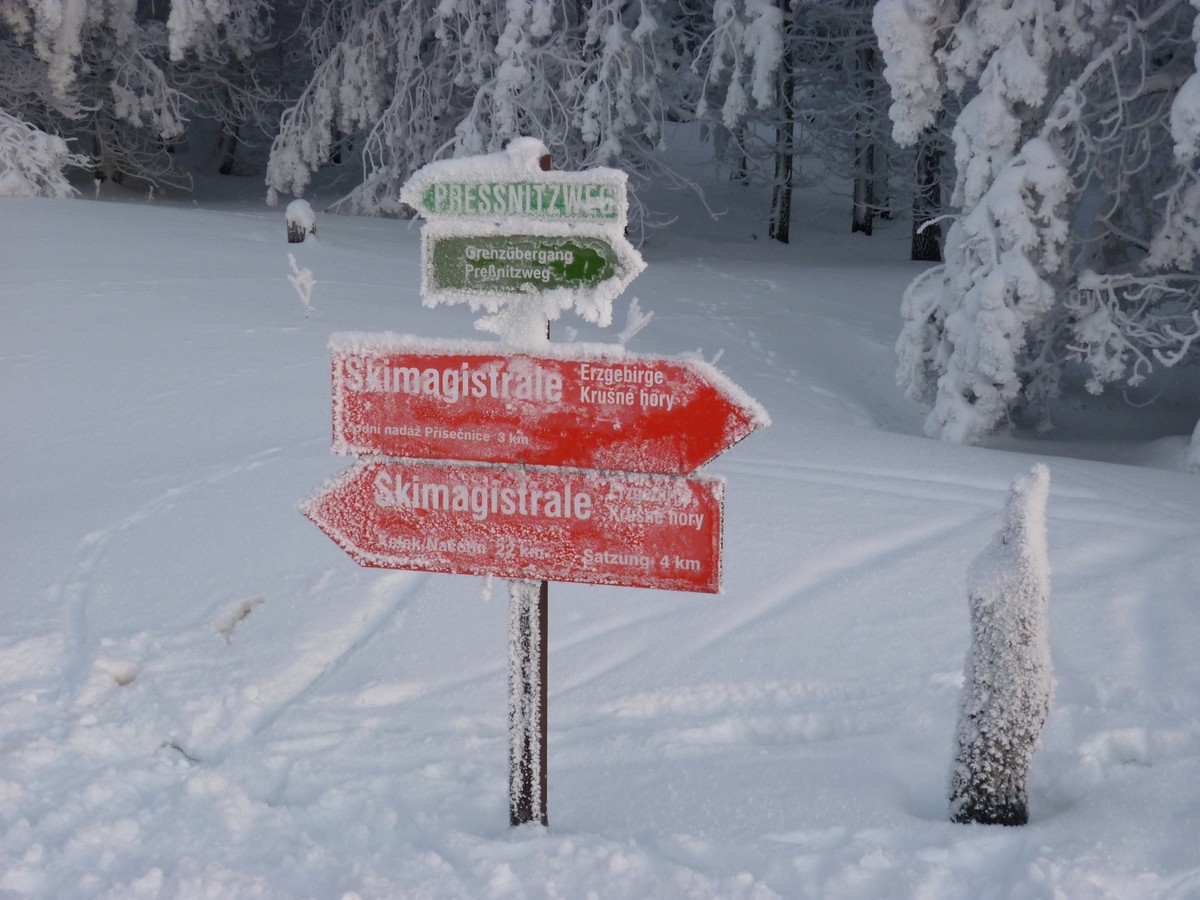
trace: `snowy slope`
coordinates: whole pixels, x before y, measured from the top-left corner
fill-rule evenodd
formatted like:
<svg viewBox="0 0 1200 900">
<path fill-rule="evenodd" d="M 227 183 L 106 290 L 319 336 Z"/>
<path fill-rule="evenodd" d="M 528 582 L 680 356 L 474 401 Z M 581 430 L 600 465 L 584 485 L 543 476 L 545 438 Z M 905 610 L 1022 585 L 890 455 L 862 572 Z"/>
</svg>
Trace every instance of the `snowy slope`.
<svg viewBox="0 0 1200 900">
<path fill-rule="evenodd" d="M 992 449 L 952 447 L 917 437 L 924 412 L 904 400 L 892 381 L 899 292 L 915 272 L 899 222 L 871 240 L 843 235 L 838 204 L 815 195 L 799 213 L 791 247 L 754 239 L 745 213 L 712 224 L 696 207 L 641 249 L 649 265 L 618 305 L 618 323 L 632 295 L 656 316 L 629 349 L 658 355 L 700 350 L 769 410 L 775 422 L 708 466 L 726 478 L 725 593 L 720 597 L 558 584 L 551 586 L 549 829 L 507 827 L 506 592 L 477 578 L 360 569 L 295 510 L 297 503 L 350 463 L 329 453 L 329 333 L 390 330 L 437 338 L 476 337 L 468 310 L 420 307 L 417 229 L 403 222 L 319 216 L 320 243 L 287 246 L 282 211 L 230 202 L 194 206 L 123 197 L 125 202 L 0 200 L 0 897 L 490 897 L 1117 898 L 1200 897 L 1200 479 L 1181 471 L 1186 430 L 1055 445 L 1053 458 L 1025 440 L 998 439 Z M 1008 484 L 1039 460 L 1049 463 L 1050 621 L 1057 696 L 1032 772 L 1031 825 L 1016 830 L 949 824 L 946 793 L 967 630 L 965 568 L 997 529 Z M 289 278 L 288 251 L 317 278 L 308 320 Z M 614 336 L 565 318 L 553 340 L 613 341 Z M 716 207 L 742 188 L 716 187 Z"/>
</svg>

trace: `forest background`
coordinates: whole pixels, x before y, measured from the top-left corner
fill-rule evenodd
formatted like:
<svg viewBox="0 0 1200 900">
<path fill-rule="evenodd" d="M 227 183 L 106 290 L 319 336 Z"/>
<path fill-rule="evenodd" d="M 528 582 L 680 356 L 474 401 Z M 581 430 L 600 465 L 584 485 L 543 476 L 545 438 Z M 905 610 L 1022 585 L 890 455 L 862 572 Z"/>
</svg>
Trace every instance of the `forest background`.
<svg viewBox="0 0 1200 900">
<path fill-rule="evenodd" d="M 1200 350 L 1200 280 L 1194 267 L 1200 236 L 1200 77 L 1196 73 L 1199 2 L 1088 0 L 938 3 L 933 0 L 364 0 L 3 0 L 0 4 L 0 196 L 65 195 L 115 184 L 149 193 L 189 189 L 197 170 L 244 178 L 271 203 L 334 184 L 336 212 L 405 216 L 398 188 L 416 168 L 434 159 L 496 150 L 517 134 L 541 138 L 560 169 L 617 166 L 633 176 L 631 231 L 639 241 L 667 222 L 637 197 L 650 180 L 701 190 L 668 162 L 667 124 L 694 121 L 728 178 L 771 186 L 769 207 L 761 211 L 766 236 L 786 243 L 792 234 L 791 191 L 821 183 L 845 194 L 847 228 L 871 237 L 878 218 L 911 218 L 913 258 L 938 263 L 916 278 L 903 298 L 898 377 L 910 397 L 928 407 L 928 435 L 968 444 L 1007 426 L 1052 429 L 1051 403 L 1065 394 L 1084 397 L 1115 388 L 1133 403 L 1195 396 L 1193 373 Z"/>
</svg>

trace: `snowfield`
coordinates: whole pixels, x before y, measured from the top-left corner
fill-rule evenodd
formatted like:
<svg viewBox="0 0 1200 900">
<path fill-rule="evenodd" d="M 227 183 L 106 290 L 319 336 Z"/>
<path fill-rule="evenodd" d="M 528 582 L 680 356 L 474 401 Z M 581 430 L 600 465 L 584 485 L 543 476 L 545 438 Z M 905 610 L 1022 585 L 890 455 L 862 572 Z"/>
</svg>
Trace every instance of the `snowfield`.
<svg viewBox="0 0 1200 900">
<path fill-rule="evenodd" d="M 1107 402 L 1062 418 L 1070 427 L 1050 444 L 1009 436 L 969 449 L 919 437 L 925 411 L 904 400 L 894 378 L 900 292 L 921 267 L 907 261 L 907 224 L 895 221 L 871 239 L 849 235 L 845 201 L 812 193 L 799 208 L 790 247 L 752 237 L 753 215 L 741 211 L 714 224 L 681 197 L 681 221 L 640 248 L 648 266 L 616 304 L 616 325 L 605 331 L 564 316 L 552 339 L 615 343 L 632 297 L 655 318 L 627 344 L 637 354 L 675 355 L 698 350 L 766 408 L 774 422 L 705 467 L 726 479 L 723 596 L 553 584 L 550 598 L 549 827 L 507 827 L 507 586 L 472 577 L 361 569 L 297 511 L 297 504 L 352 462 L 330 454 L 330 334 L 387 331 L 447 340 L 482 340 L 467 309 L 421 306 L 418 226 L 318 214 L 319 241 L 287 245 L 283 211 L 248 202 L 155 200 L 118 192 L 101 199 L 0 201 L 0 896 L 40 898 L 925 898 L 1200 898 L 1200 481 L 1184 464 L 1198 405 L 1138 410 Z M 948 785 L 968 631 L 966 568 L 997 532 L 1009 484 L 1039 461 L 1049 465 L 1050 635 L 1056 694 L 1031 774 L 1030 825 L 1018 829 L 950 824 Z M 716 186 L 712 204 L 745 204 L 736 187 Z M 311 314 L 290 278 L 311 271 Z"/>
</svg>

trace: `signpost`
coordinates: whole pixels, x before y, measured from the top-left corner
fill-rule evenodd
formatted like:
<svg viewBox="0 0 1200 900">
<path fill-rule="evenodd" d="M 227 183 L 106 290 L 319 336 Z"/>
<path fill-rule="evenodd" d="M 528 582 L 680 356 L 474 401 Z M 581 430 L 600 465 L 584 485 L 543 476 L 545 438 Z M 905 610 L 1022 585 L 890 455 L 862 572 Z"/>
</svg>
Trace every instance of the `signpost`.
<svg viewBox="0 0 1200 900">
<path fill-rule="evenodd" d="M 336 453 L 571 467 L 615 471 L 678 474 L 690 473 L 753 431 L 760 424 L 757 406 L 713 367 L 695 360 L 670 360 L 569 350 L 558 356 L 498 353 L 490 344 L 450 345 L 441 350 L 374 335 L 338 335 L 331 341 L 333 390 L 333 442 Z"/>
<path fill-rule="evenodd" d="M 719 591 L 722 482 L 707 478 L 682 478 L 571 470 L 383 461 L 361 462 L 302 506 L 302 512 L 362 565 L 436 572 L 500 576 L 508 578 L 578 582 L 713 593 Z"/>
<path fill-rule="evenodd" d="M 429 220 L 422 230 L 422 293 L 425 304 L 466 302 L 491 314 L 475 324 L 501 335 L 502 345 L 419 341 L 394 335 L 338 335 L 332 340 L 333 450 L 362 458 L 300 509 L 360 565 L 510 577 L 509 709 L 510 824 L 546 823 L 547 608 L 549 580 L 713 593 L 720 592 L 723 482 L 689 474 L 769 420 L 764 410 L 712 367 L 699 361 L 644 358 L 617 348 L 548 346 L 545 319 L 573 306 L 587 320 L 607 325 L 613 301 L 645 265 L 623 234 L 627 217 L 626 176 L 620 171 L 549 172 L 546 146 L 530 138 L 516 138 L 502 154 L 432 163 L 412 175 L 400 197 Z"/>
</svg>

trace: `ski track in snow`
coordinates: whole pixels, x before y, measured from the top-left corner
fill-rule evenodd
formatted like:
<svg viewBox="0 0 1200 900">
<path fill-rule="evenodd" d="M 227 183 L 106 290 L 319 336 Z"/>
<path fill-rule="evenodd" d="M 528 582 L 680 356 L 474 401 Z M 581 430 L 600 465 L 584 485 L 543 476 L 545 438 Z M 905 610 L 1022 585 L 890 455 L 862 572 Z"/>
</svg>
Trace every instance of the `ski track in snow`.
<svg viewBox="0 0 1200 900">
<path fill-rule="evenodd" d="M 73 705 L 83 687 L 94 656 L 95 641 L 89 622 L 88 605 L 91 594 L 92 577 L 112 540 L 118 536 L 150 521 L 174 507 L 180 499 L 193 492 L 208 487 L 257 468 L 278 452 L 280 448 L 270 448 L 251 457 L 246 461 L 164 491 L 131 513 L 105 528 L 97 529 L 84 536 L 79 545 L 81 558 L 67 578 L 47 590 L 50 598 L 62 597 L 65 602 L 66 615 L 65 634 L 66 655 L 63 661 L 63 686 L 67 703 Z"/>
<path fill-rule="evenodd" d="M 925 476 L 900 470 L 874 467 L 822 465 L 778 460 L 762 459 L 751 462 L 721 460 L 718 467 L 722 471 L 746 475 L 765 475 L 793 482 L 802 482 L 863 492 L 870 492 L 911 499 L 944 501 L 994 507 L 998 494 L 1008 487 L 1004 482 L 981 479 L 957 478 L 932 474 Z"/>
<path fill-rule="evenodd" d="M 209 762 L 221 759 L 238 746 L 261 736 L 292 708 L 305 702 L 357 652 L 378 636 L 398 614 L 428 576 L 407 572 L 381 574 L 373 583 L 366 601 L 356 609 L 349 625 L 321 636 L 321 640 L 302 650 L 291 663 L 273 673 L 269 679 L 252 681 L 242 688 L 242 695 L 247 701 L 243 709 L 229 717 L 228 697 L 214 697 L 208 710 L 197 710 L 195 714 L 202 720 L 219 722 L 221 727 L 210 730 L 222 736 L 216 737 L 211 733 L 198 735 L 207 746 L 202 751 Z"/>
<path fill-rule="evenodd" d="M 742 602 L 737 613 L 730 615 L 722 625 L 689 646 L 689 653 L 701 653 L 728 639 L 739 631 L 760 623 L 783 606 L 837 578 L 849 578 L 862 571 L 886 566 L 890 560 L 902 558 L 918 548 L 940 543 L 949 535 L 991 516 L 991 511 L 971 516 L 957 516 L 923 525 L 914 525 L 907 533 L 896 535 L 861 536 L 854 546 L 798 569 L 776 583 L 764 585 L 761 600 Z"/>
<path fill-rule="evenodd" d="M 93 596 L 93 577 L 114 541 L 141 527 L 152 527 L 156 519 L 184 502 L 190 495 L 267 465 L 282 449 L 274 446 L 238 463 L 163 491 L 111 525 L 91 531 L 78 543 L 79 558 L 68 575 L 44 592 L 49 602 L 61 601 L 65 613 L 62 635 L 49 635 L 40 646 L 53 645 L 59 647 L 59 674 L 52 677 L 59 716 L 73 717 L 101 703 L 114 688 L 125 688 L 154 666 L 154 654 L 145 650 L 145 633 L 128 640 L 106 638 L 92 625 L 88 607 Z M 193 697 L 185 704 L 194 730 L 187 738 L 162 737 L 191 760 L 204 756 L 209 762 L 268 729 L 293 706 L 302 702 L 393 619 L 426 576 L 410 573 L 381 574 L 350 620 L 354 623 L 325 634 L 283 667 L 242 686 L 242 703 L 230 707 L 230 695 L 220 688 L 221 679 L 195 673 L 217 690 L 207 706 Z M 158 652 L 187 658 L 189 643 L 210 643 L 213 628 L 230 644 L 238 625 L 263 601 L 259 598 L 227 611 L 217 626 L 205 620 L 179 634 L 156 642 L 169 645 Z M 320 592 L 320 582 L 313 587 L 314 595 Z"/>
</svg>

